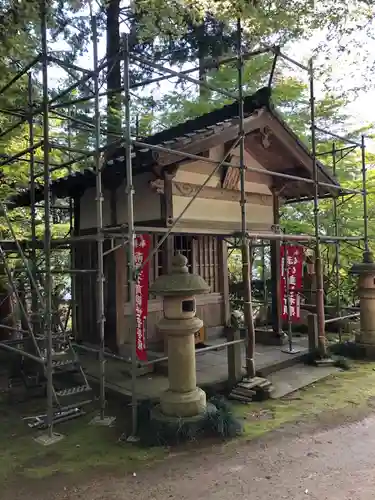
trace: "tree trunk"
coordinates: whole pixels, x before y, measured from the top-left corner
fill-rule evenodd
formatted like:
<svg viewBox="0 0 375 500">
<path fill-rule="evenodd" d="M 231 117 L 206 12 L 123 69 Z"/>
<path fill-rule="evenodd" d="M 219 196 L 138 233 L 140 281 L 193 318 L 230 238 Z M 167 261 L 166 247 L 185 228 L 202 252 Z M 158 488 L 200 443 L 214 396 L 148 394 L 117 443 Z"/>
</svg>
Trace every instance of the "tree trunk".
<svg viewBox="0 0 375 500">
<path fill-rule="evenodd" d="M 119 57 L 120 45 L 119 17 L 120 13 L 120 0 L 109 0 L 106 12 L 106 31 L 107 35 L 106 44 L 106 54 L 108 63 L 107 72 L 107 89 L 108 93 L 107 102 L 107 142 L 110 143 L 116 140 L 116 135 L 121 134 L 121 93 L 118 92 L 113 94 L 109 92 L 117 90 L 121 87 L 121 64 L 120 66 L 121 57 Z"/>
<path fill-rule="evenodd" d="M 198 49 L 197 53 L 199 68 L 199 81 L 206 83 L 207 79 L 207 69 L 205 68 L 207 55 L 207 49 L 205 37 L 205 20 L 200 25 L 196 27 L 196 32 L 198 43 Z M 200 101 L 204 101 L 210 98 L 210 93 L 208 89 L 204 85 L 200 85 L 199 92 Z"/>
</svg>

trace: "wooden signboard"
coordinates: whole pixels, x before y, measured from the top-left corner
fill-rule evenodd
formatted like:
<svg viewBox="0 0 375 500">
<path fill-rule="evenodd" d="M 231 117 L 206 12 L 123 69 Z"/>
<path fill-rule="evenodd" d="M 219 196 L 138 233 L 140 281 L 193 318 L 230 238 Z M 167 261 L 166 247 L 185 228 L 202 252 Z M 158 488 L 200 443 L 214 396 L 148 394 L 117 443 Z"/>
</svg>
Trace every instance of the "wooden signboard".
<svg viewBox="0 0 375 500">
<path fill-rule="evenodd" d="M 203 325 L 202 328 L 198 331 L 195 334 L 195 345 L 200 344 L 205 342 L 205 328 Z"/>
</svg>

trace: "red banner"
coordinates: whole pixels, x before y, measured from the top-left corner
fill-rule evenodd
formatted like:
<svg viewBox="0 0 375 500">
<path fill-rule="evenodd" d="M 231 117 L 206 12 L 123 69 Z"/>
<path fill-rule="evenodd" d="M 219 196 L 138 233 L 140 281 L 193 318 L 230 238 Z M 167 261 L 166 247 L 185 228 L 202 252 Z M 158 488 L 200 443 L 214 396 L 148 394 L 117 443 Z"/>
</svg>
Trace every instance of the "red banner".
<svg viewBox="0 0 375 500">
<path fill-rule="evenodd" d="M 149 260 L 142 268 L 137 276 L 135 287 L 135 305 L 136 327 L 136 350 L 137 358 L 141 361 L 147 361 L 146 338 L 146 325 L 148 310 L 149 277 Z M 136 270 L 140 268 L 149 255 L 151 239 L 149 235 L 146 234 L 142 235 L 138 235 L 135 240 L 134 257 L 134 261 Z"/>
<path fill-rule="evenodd" d="M 303 285 L 303 273 L 304 251 L 302 246 L 296 245 L 281 245 L 280 258 L 281 291 L 282 317 L 283 320 L 288 320 L 288 315 L 293 323 L 300 319 L 300 291 Z M 289 282 L 289 315 L 288 312 L 287 286 L 287 280 Z M 285 249 L 287 250 L 285 259 Z"/>
</svg>

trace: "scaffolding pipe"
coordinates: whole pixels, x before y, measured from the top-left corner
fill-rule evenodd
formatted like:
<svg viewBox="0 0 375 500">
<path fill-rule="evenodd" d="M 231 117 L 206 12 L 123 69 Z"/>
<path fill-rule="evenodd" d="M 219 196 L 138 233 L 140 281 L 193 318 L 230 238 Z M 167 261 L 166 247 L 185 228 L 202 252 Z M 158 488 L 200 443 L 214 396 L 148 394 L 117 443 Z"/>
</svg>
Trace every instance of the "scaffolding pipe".
<svg viewBox="0 0 375 500">
<path fill-rule="evenodd" d="M 1 95 L 6 92 L 9 88 L 27 73 L 28 73 L 31 68 L 40 61 L 40 55 L 38 55 L 27 65 L 20 71 L 6 84 L 0 89 L 0 95 Z"/>
<path fill-rule="evenodd" d="M 175 218 L 172 224 L 166 231 L 163 237 L 159 241 L 158 243 L 143 262 L 139 269 L 140 270 L 144 267 L 149 260 L 153 257 L 171 233 L 177 224 L 187 211 L 206 185 L 208 184 L 211 179 L 217 172 L 225 162 L 225 160 L 233 151 L 237 147 L 239 143 L 239 138 L 237 138 L 226 153 L 223 160 L 219 163 L 215 162 L 215 167 L 205 180 L 198 188 L 185 207 L 180 213 L 177 218 Z"/>
<path fill-rule="evenodd" d="M 319 127 L 315 125 L 315 131 L 318 131 L 325 134 L 329 135 L 334 138 L 340 141 L 348 143 L 353 145 L 356 147 L 361 147 L 361 143 L 355 141 L 349 138 L 341 136 L 325 129 L 319 128 Z"/>
<path fill-rule="evenodd" d="M 13 327 L 0 323 L 0 327 L 13 332 L 26 333 L 24 334 L 30 335 L 30 331 L 29 330 L 25 330 L 21 328 Z M 10 343 L 21 343 L 25 341 L 26 340 L 23 336 L 23 338 L 15 340 L 6 340 L 2 342 L 9 344 Z"/>
<path fill-rule="evenodd" d="M 21 111 L 19 112 L 11 110 L 4 108 L 0 108 L 0 113 L 2 114 L 24 119 L 25 117 L 25 113 Z"/>
<path fill-rule="evenodd" d="M 28 76 L 28 103 L 29 115 L 28 119 L 29 131 L 29 146 L 30 150 L 29 157 L 30 194 L 30 211 L 31 233 L 31 257 L 33 277 L 35 281 L 36 251 L 36 218 L 35 195 L 35 170 L 34 137 L 34 119 L 32 115 L 33 103 L 33 92 L 32 75 L 29 71 Z M 33 287 L 31 287 L 31 310 L 34 315 L 37 313 L 38 307 L 38 297 Z M 33 331 L 35 334 L 40 326 L 36 321 L 33 321 Z"/>
<path fill-rule="evenodd" d="M 130 59 L 128 35 L 124 34 L 122 38 L 123 44 L 124 72 L 124 95 L 125 127 L 124 131 L 125 141 L 125 154 L 126 184 L 125 193 L 127 201 L 127 232 L 128 250 L 127 254 L 129 293 L 129 298 L 131 314 L 131 326 L 130 330 L 131 340 L 131 362 L 132 412 L 132 438 L 135 439 L 138 429 L 138 416 L 136 384 L 137 370 L 137 352 L 135 300 L 136 272 L 140 272 L 135 267 L 135 261 L 134 257 L 135 245 L 134 210 L 133 202 L 134 192 L 132 166 L 131 122 L 130 111 L 131 100 L 130 95 L 130 80 L 129 69 Z"/>
<path fill-rule="evenodd" d="M 206 353 L 207 352 L 213 351 L 237 344 L 245 344 L 247 339 L 239 339 L 237 340 L 220 343 L 195 350 L 195 357 Z M 163 357 L 159 357 L 152 360 L 142 362 L 138 363 L 141 368 L 144 367 L 154 365 L 159 363 L 168 361 L 169 357 L 164 355 Z M 77 349 L 79 349 L 96 354 L 99 354 L 99 349 L 92 347 L 87 346 L 83 344 L 72 343 L 72 346 Z M 105 351 L 104 355 L 107 358 L 127 363 L 129 363 L 129 359 L 111 352 Z"/>
<path fill-rule="evenodd" d="M 63 146 L 55 143 L 50 144 L 51 149 L 58 149 L 69 153 L 71 152 L 82 153 L 81 156 L 78 156 L 66 162 L 62 162 L 60 165 L 56 165 L 54 168 L 50 168 L 50 172 L 70 167 L 74 164 L 86 159 L 96 154 L 96 150 L 91 150 L 84 153 L 82 152 L 85 150 L 83 150 L 72 148 L 68 148 L 67 146 Z M 120 140 L 114 141 L 110 144 L 100 147 L 99 150 L 102 153 L 111 147 L 117 144 L 120 144 Z M 35 178 L 41 177 L 41 174 L 36 174 Z M 92 171 L 94 170 L 88 169 L 86 169 Z"/>
<path fill-rule="evenodd" d="M 122 248 L 127 245 L 127 240 L 126 240 L 122 243 L 112 247 L 108 250 L 104 252 L 104 256 L 111 254 L 111 253 L 116 251 Z"/>
<path fill-rule="evenodd" d="M 340 298 L 340 240 L 337 240 L 335 246 L 335 276 L 336 298 L 336 314 L 339 315 L 341 307 Z M 335 237 L 339 237 L 338 213 L 337 198 L 333 196 L 333 205 L 334 225 L 334 229 Z M 332 148 L 332 156 L 333 170 L 333 174 L 335 177 L 337 173 L 336 164 L 336 158 L 337 152 L 335 143 L 333 141 Z M 339 339 L 341 343 L 341 340 L 341 325 L 339 328 Z"/>
<path fill-rule="evenodd" d="M 360 316 L 360 315 L 359 311 L 358 313 L 348 314 L 350 315 L 339 316 L 334 318 L 330 318 L 326 320 L 325 319 L 325 324 L 327 324 L 342 320 L 354 318 Z"/>
<path fill-rule="evenodd" d="M 273 81 L 277 63 L 279 54 L 274 54 L 273 60 L 269 77 L 268 82 L 268 87 L 271 88 L 272 86 Z"/>
<path fill-rule="evenodd" d="M 231 63 L 237 61 L 237 56 L 232 56 L 234 57 L 225 58 L 218 61 L 214 60 L 208 62 L 201 67 L 197 67 L 189 68 L 178 73 L 178 76 L 169 74 L 137 82 L 130 85 L 130 91 L 138 88 L 142 88 L 148 85 L 161 82 L 173 78 L 183 79 L 185 74 L 186 75 L 197 72 L 200 70 L 208 70 L 217 68 L 222 65 Z M 75 104 L 79 104 L 87 102 L 93 99 L 93 96 L 87 96 L 75 99 L 54 105 L 52 109 L 68 107 Z M 268 53 L 270 50 L 266 48 L 264 49 L 260 49 L 244 53 L 243 57 L 245 61 L 256 56 Z M 101 92 L 99 95 L 100 98 L 109 96 L 111 94 L 121 93 L 123 91 L 123 87 L 119 87 L 119 88 Z"/>
<path fill-rule="evenodd" d="M 29 334 L 33 341 L 36 352 L 40 355 L 40 350 L 38 345 L 33 335 L 32 326 L 29 320 L 28 315 L 23 302 L 20 296 L 16 286 L 15 286 L 11 271 L 9 267 L 7 262 L 5 253 L 2 246 L 0 244 L 0 256 L 3 262 L 6 275 L 13 293 L 20 308 L 20 310 L 26 322 L 28 330 L 27 333 Z"/>
<path fill-rule="evenodd" d="M 319 193 L 318 168 L 316 154 L 316 142 L 315 105 L 314 78 L 313 59 L 310 59 L 309 64 L 310 96 L 311 133 L 313 178 L 315 183 L 314 190 L 314 218 L 315 240 L 315 252 L 316 274 L 317 281 L 316 296 L 317 306 L 318 328 L 318 338 L 319 348 L 322 354 L 326 355 L 325 330 L 324 290 L 323 269 L 320 248 L 320 240 L 319 227 L 320 223 L 319 212 Z"/>
<path fill-rule="evenodd" d="M 48 63 L 47 30 L 47 4 L 46 0 L 41 0 L 41 37 L 42 53 L 41 57 L 42 61 L 43 125 L 43 150 L 44 172 L 44 253 L 46 273 L 44 286 L 45 298 L 44 323 L 44 332 L 47 343 L 46 350 L 47 356 L 47 430 L 49 438 L 53 438 L 53 421 L 54 417 L 53 406 L 54 391 L 53 384 L 53 371 L 52 360 L 53 350 L 52 327 L 52 279 L 50 271 L 51 269 L 51 238 L 50 215 L 50 182 L 49 159 L 49 126 Z"/>
<path fill-rule="evenodd" d="M 300 234 L 302 235 L 268 232 L 259 232 L 247 231 L 247 237 L 252 240 L 257 240 L 264 241 L 268 240 L 273 241 L 285 241 L 305 243 L 313 242 L 316 239 L 314 235 Z M 85 235 L 62 238 L 52 238 L 51 242 L 53 248 L 59 249 L 63 250 L 71 244 L 83 241 L 96 241 L 98 235 L 94 234 Z M 125 229 L 127 232 L 127 225 L 119 227 L 117 226 L 108 226 L 103 228 L 105 238 L 112 239 L 121 238 Z M 171 233 L 170 228 L 147 226 L 135 226 L 135 232 L 138 234 L 150 233 L 151 234 L 160 234 Z M 336 241 L 342 241 L 346 242 L 357 241 L 362 241 L 364 237 L 350 237 L 342 236 L 336 237 L 332 236 L 320 235 L 320 240 L 327 244 L 332 244 Z M 0 244 L 9 247 L 4 250 L 10 252 L 17 251 L 17 245 L 13 239 L 0 239 Z M 23 252 L 21 246 L 23 246 L 27 249 L 31 241 L 30 239 L 19 240 L 20 247 L 19 252 Z M 226 234 L 222 232 L 209 234 L 224 237 L 236 237 L 239 233 L 230 233 Z M 172 229 L 173 234 L 191 234 L 184 231 L 173 231 L 174 227 Z M 36 242 L 37 248 L 42 248 L 42 241 L 38 240 Z M 111 249 L 103 253 L 105 254 L 109 253 L 113 250 Z M 15 245 L 11 249 L 9 245 Z M 122 243 L 119 247 L 123 246 Z"/>
<path fill-rule="evenodd" d="M 364 134 L 361 137 L 361 170 L 362 176 L 363 206 L 364 228 L 364 235 L 363 239 L 364 243 L 364 258 L 367 260 L 369 256 L 370 249 L 369 248 L 369 236 L 368 225 L 369 219 L 368 215 L 367 192 L 366 184 L 367 184 L 366 154 L 365 138 Z"/>
<path fill-rule="evenodd" d="M 246 331 L 246 372 L 248 377 L 251 378 L 255 376 L 255 363 L 254 359 L 255 341 L 255 333 L 253 319 L 251 288 L 251 277 L 252 269 L 249 251 L 249 241 L 246 234 L 247 225 L 246 218 L 246 199 L 245 186 L 246 176 L 245 153 L 244 112 L 243 83 L 242 33 L 241 21 L 238 17 L 237 24 L 237 73 L 239 121 L 239 152 L 240 196 L 241 224 L 241 237 L 242 241 L 241 245 L 242 261 L 242 276 L 244 287 L 244 312 Z"/>
<path fill-rule="evenodd" d="M 132 144 L 144 150 L 150 149 L 156 151 L 169 153 L 186 158 L 216 165 L 218 162 L 212 159 L 198 155 L 158 145 L 151 144 L 133 139 Z M 309 184 L 315 185 L 314 180 L 303 177 L 267 170 L 255 167 L 247 166 L 247 171 L 251 172 L 260 173 L 266 176 L 275 177 L 295 181 L 303 182 Z M 327 187 L 333 190 L 336 190 L 350 194 L 362 194 L 361 190 L 344 189 L 341 187 L 334 184 L 318 181 L 319 186 Z M 233 164 L 224 160 L 219 164 L 222 166 L 235 168 L 239 168 L 239 164 Z"/>
<path fill-rule="evenodd" d="M 49 61 L 58 65 L 64 69 L 69 69 L 74 71 L 78 71 L 92 76 L 93 72 L 89 69 L 83 68 L 74 64 L 64 61 L 52 56 L 48 56 L 48 61 Z"/>
<path fill-rule="evenodd" d="M 97 21 L 96 17 L 92 17 L 92 39 L 93 61 L 94 70 L 93 75 L 95 93 L 94 104 L 95 138 L 95 152 L 94 156 L 95 162 L 96 188 L 96 196 L 97 254 L 97 323 L 99 331 L 100 345 L 99 354 L 100 376 L 100 419 L 104 421 L 105 415 L 106 400 L 105 389 L 105 359 L 104 355 L 105 347 L 105 321 L 104 298 L 104 265 L 103 248 L 104 244 L 103 225 L 103 204 L 102 181 L 102 171 L 100 151 L 100 105 L 98 96 L 99 92 L 98 61 L 98 44 Z"/>
<path fill-rule="evenodd" d="M 35 142 L 32 148 L 29 147 L 9 157 L 7 157 L 7 159 L 0 162 L 0 167 L 7 165 L 19 159 L 24 155 L 30 153 L 31 151 L 35 151 L 35 149 L 39 149 L 38 148 L 43 146 L 43 141 L 40 141 L 36 143 Z M 1 133 L 0 136 L 1 138 Z"/>
<path fill-rule="evenodd" d="M 23 117 L 22 119 L 18 121 L 4 130 L 0 133 L 0 139 L 4 137 L 16 129 L 26 121 L 25 117 L 24 119 Z"/>
<path fill-rule="evenodd" d="M 219 88 L 204 81 L 197 79 L 191 77 L 186 74 L 182 75 L 181 72 L 176 71 L 169 68 L 166 68 L 162 65 L 153 62 L 146 58 L 137 56 L 133 54 L 130 58 L 139 64 L 145 64 L 150 67 L 158 71 L 168 73 L 168 74 L 176 77 L 181 78 L 189 82 L 203 87 L 232 99 L 238 100 L 238 95 L 232 93 Z"/>
<path fill-rule="evenodd" d="M 357 146 L 356 145 L 352 146 L 354 145 L 345 147 L 341 148 L 336 148 L 336 154 L 345 152 L 349 153 L 355 150 Z M 321 156 L 330 155 L 332 154 L 332 150 L 326 150 L 328 151 L 319 152 L 317 153 L 317 157 Z M 339 159 L 341 159 L 340 157 Z"/>
<path fill-rule="evenodd" d="M 0 342 L 0 348 L 24 357 L 26 357 L 32 360 L 37 363 L 44 365 L 45 365 L 45 363 L 44 359 L 33 355 L 30 353 L 22 349 L 13 347 L 3 342 Z"/>
<path fill-rule="evenodd" d="M 285 54 L 281 52 L 280 47 L 270 46 L 264 43 L 260 44 L 268 50 L 272 52 L 276 55 L 279 56 L 292 64 L 305 71 L 309 71 L 309 68 L 301 63 L 293 59 Z"/>
<path fill-rule="evenodd" d="M 77 334 L 77 308 L 76 277 L 71 275 L 71 306 L 72 326 L 72 330 L 74 334 L 75 338 Z M 72 236 L 75 232 L 74 207 L 74 202 L 72 196 L 69 196 L 69 205 L 68 209 L 69 219 L 69 235 Z M 75 270 L 76 260 L 76 249 L 74 245 L 70 245 L 70 262 L 71 270 Z M 71 124 L 72 123 L 68 122 L 68 146 L 71 147 L 72 135 Z M 72 173 L 72 169 L 70 165 L 69 170 L 69 175 L 73 174 Z M 67 328 L 67 322 L 64 326 L 64 330 L 68 329 Z M 70 109 L 69 114 L 70 116 Z"/>
</svg>

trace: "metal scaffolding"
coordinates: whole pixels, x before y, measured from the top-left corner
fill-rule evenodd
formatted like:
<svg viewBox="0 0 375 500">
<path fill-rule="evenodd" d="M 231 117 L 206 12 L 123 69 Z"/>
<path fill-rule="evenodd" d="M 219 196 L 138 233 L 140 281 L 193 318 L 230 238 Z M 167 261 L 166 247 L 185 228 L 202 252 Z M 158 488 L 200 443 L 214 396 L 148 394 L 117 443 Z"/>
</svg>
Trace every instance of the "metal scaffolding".
<svg viewBox="0 0 375 500">
<path fill-rule="evenodd" d="M 307 67 L 283 54 L 278 47 L 267 47 L 253 52 L 243 53 L 241 20 L 237 22 L 237 55 L 223 60 L 219 64 L 237 63 L 238 75 L 238 88 L 236 92 L 230 92 L 189 76 L 198 70 L 193 68 L 179 72 L 134 54 L 129 50 L 128 37 L 124 34 L 117 58 L 123 61 L 123 87 L 117 91 L 124 96 L 124 134 L 118 134 L 115 142 L 103 146 L 101 136 L 108 131 L 100 123 L 100 97 L 108 95 L 99 89 L 99 76 L 108 66 L 108 61 L 99 62 L 97 23 L 95 16 L 91 18 L 93 65 L 92 71 L 59 60 L 49 54 L 47 43 L 46 2 L 41 0 L 41 15 L 42 52 L 37 57 L 0 90 L 1 96 L 25 75 L 29 75 L 28 100 L 24 110 L 0 109 L 0 113 L 15 117 L 17 121 L 0 134 L 2 138 L 27 122 L 29 129 L 29 146 L 0 162 L 0 166 L 9 165 L 16 161 L 28 162 L 30 175 L 30 209 L 31 239 L 27 242 L 18 240 L 7 212 L 7 201 L 1 203 L 11 238 L 0 239 L 0 255 L 12 290 L 20 306 L 27 325 L 27 330 L 17 330 L 33 341 L 34 353 L 27 352 L 23 341 L 0 342 L 0 348 L 29 358 L 42 365 L 47 381 L 47 412 L 46 425 L 49 437 L 53 437 L 54 424 L 60 415 L 69 419 L 69 411 L 81 406 L 82 402 L 68 407 L 58 404 L 58 416 L 54 410 L 57 399 L 54 376 L 57 367 L 54 352 L 56 339 L 52 322 L 55 305 L 52 298 L 53 276 L 58 272 L 70 274 L 72 282 L 72 311 L 75 311 L 74 282 L 77 273 L 97 273 L 97 321 L 100 334 L 100 349 L 84 348 L 99 353 L 100 375 L 100 422 L 105 420 L 106 398 L 106 379 L 105 364 L 107 358 L 125 359 L 105 351 L 104 256 L 118 246 L 104 251 L 106 239 L 124 238 L 121 246 L 127 243 L 131 309 L 135 307 L 134 290 L 137 274 L 134 264 L 134 240 L 137 233 L 163 233 L 147 260 L 155 254 L 214 174 L 223 166 L 240 168 L 240 191 L 241 225 L 239 232 L 241 244 L 243 279 L 245 287 L 244 308 L 246 323 L 246 339 L 223 343 L 224 347 L 245 342 L 247 375 L 252 378 L 255 374 L 254 348 L 256 344 L 252 302 L 250 246 L 259 241 L 297 242 L 314 245 L 317 280 L 317 308 L 320 349 L 325 352 L 325 311 L 321 244 L 336 243 L 336 265 L 339 270 L 340 241 L 363 241 L 365 254 L 369 251 L 366 176 L 365 139 L 358 143 L 349 140 L 349 151 L 358 146 L 362 149 L 362 189 L 345 189 L 319 180 L 319 174 L 316 132 L 324 132 L 343 142 L 343 138 L 317 127 L 315 113 L 314 72 L 312 60 Z M 244 156 L 244 93 L 243 70 L 245 61 L 264 53 L 274 54 L 269 83 L 271 87 L 277 61 L 282 58 L 308 72 L 309 78 L 312 161 L 313 179 L 246 166 Z M 174 77 L 213 90 L 238 102 L 239 133 L 231 148 L 220 162 L 201 156 L 158 145 L 152 145 L 133 138 L 131 132 L 131 89 L 162 81 Z M 190 200 L 184 209 L 169 228 L 141 227 L 134 224 L 132 165 L 132 147 L 158 152 L 172 153 L 179 158 L 199 160 L 214 165 L 212 172 Z M 314 188 L 314 234 L 300 235 L 286 234 L 278 230 L 260 233 L 247 231 L 245 180 L 246 171 L 260 173 L 267 176 L 312 184 Z M 70 214 L 70 235 L 65 238 L 54 238 L 51 234 L 51 173 L 65 169 L 69 171 L 89 158 L 93 158 L 93 171 L 96 177 L 96 234 L 85 236 L 72 235 L 74 219 L 71 200 L 68 207 Z M 127 215 L 127 229 L 103 225 L 103 191 L 102 187 L 103 153 L 116 145 L 125 147 Z M 319 189 L 322 185 L 337 190 L 337 195 L 359 195 L 363 197 L 364 219 L 364 237 L 341 237 L 337 223 L 337 197 L 332 196 L 336 222 L 333 236 L 320 234 Z M 74 243 L 90 240 L 97 243 L 97 270 L 73 269 L 73 258 L 69 269 L 54 270 L 51 265 L 51 252 L 68 248 L 74 253 Z M 94 148 L 83 150 L 51 140 L 49 122 L 52 117 L 58 117 L 94 133 Z M 25 308 L 12 275 L 9 257 L 15 253 L 19 254 L 29 279 L 32 301 L 32 317 Z M 53 64 L 80 72 L 84 75 L 57 96 L 50 97 L 48 67 Z M 137 401 L 136 385 L 137 365 L 135 327 L 133 323 L 132 347 L 132 437 L 137 435 Z M 131 64 L 143 64 L 165 74 L 131 86 L 129 75 Z M 43 216 L 44 232 L 43 245 L 36 235 L 36 178 L 43 176 Z M 94 126 L 74 117 L 69 112 L 75 105 L 93 100 Z M 31 70 L 42 64 L 42 103 L 33 103 Z M 94 85 L 94 94 L 88 97 L 61 101 L 62 97 L 91 80 Z M 51 155 L 55 150 L 68 154 L 67 162 L 52 163 Z M 35 121 L 42 117 L 43 139 L 35 141 Z M 240 165 L 226 161 L 237 145 L 240 152 Z M 332 151 L 335 176 L 338 150 L 334 147 Z M 89 387 L 81 366 L 80 372 L 84 378 L 80 391 Z M 43 161 L 36 159 L 36 151 L 43 147 Z M 205 65 L 207 69 L 217 67 L 218 61 L 210 61 Z M 58 333 L 70 339 L 70 334 L 63 326 Z M 43 266 L 38 266 L 37 255 L 42 250 Z M 231 238 L 237 235 L 230 233 L 220 235 Z M 341 309 L 338 295 L 337 304 L 338 316 Z M 43 173 L 38 172 L 37 165 L 43 166 Z M 337 270 L 336 283 L 339 289 L 339 275 Z M 198 354 L 206 352 L 212 348 L 204 348 Z"/>
</svg>

